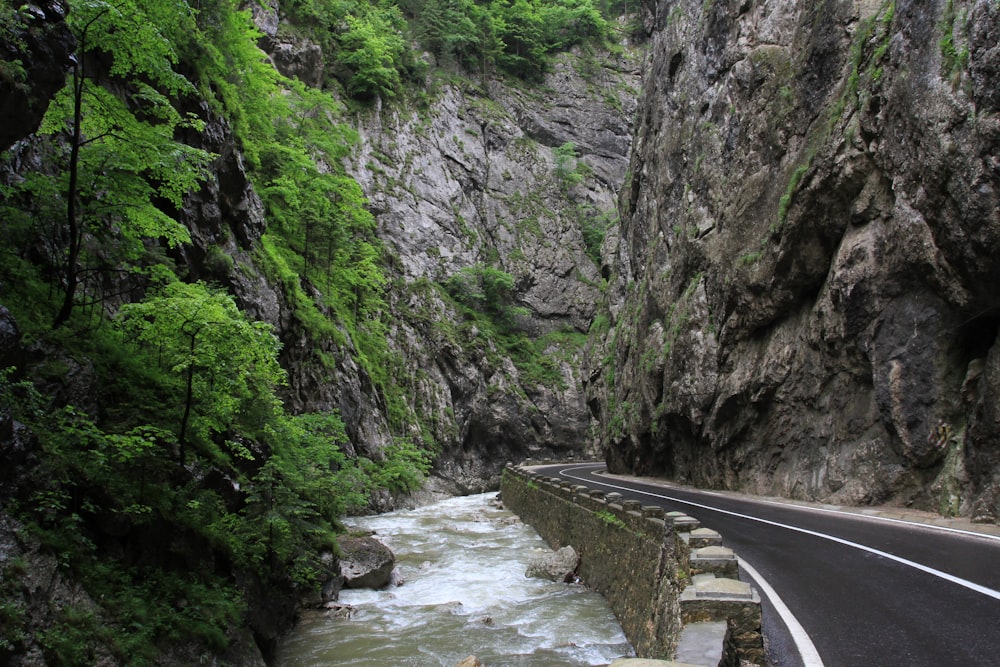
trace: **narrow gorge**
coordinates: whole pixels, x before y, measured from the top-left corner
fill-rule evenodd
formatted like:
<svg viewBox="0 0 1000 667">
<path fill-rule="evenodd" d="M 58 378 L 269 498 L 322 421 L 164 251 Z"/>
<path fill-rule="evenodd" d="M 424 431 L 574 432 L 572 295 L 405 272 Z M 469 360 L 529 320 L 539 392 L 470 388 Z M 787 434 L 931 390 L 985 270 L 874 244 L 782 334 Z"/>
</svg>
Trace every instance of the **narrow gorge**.
<svg viewBox="0 0 1000 667">
<path fill-rule="evenodd" d="M 220 0 L 54 0 L 23 4 L 5 0 L 0 15 L 0 531 L 0 660 L 15 664 L 265 664 L 302 607 L 337 597 L 336 535 L 346 514 L 384 511 L 497 488 L 504 464 L 525 459 L 604 459 L 613 472 L 661 476 L 698 486 L 845 504 L 895 504 L 990 522 L 1000 519 L 1000 87 L 1000 5 L 994 0 L 776 2 L 771 0 L 514 1 Z"/>
</svg>

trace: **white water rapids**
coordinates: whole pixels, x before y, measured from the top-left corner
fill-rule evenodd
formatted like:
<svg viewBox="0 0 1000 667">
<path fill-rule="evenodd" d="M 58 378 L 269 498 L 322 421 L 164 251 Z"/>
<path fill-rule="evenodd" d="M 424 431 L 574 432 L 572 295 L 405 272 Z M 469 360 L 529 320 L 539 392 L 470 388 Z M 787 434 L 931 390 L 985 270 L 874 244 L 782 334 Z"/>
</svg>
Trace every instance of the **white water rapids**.
<svg viewBox="0 0 1000 667">
<path fill-rule="evenodd" d="M 471 654 L 488 667 L 539 667 L 605 665 L 617 658 L 635 655 L 604 598 L 582 585 L 550 582 L 523 576 L 531 558 L 550 550 L 532 529 L 518 522 L 510 512 L 493 506 L 494 493 L 448 499 L 430 506 L 353 520 L 352 527 L 372 530 L 394 553 L 404 584 L 378 591 L 344 589 L 339 601 L 355 608 L 351 618 L 341 618 L 322 612 L 307 614 L 280 647 L 276 663 L 281 667 L 361 665 L 368 667 L 452 667 Z"/>
</svg>

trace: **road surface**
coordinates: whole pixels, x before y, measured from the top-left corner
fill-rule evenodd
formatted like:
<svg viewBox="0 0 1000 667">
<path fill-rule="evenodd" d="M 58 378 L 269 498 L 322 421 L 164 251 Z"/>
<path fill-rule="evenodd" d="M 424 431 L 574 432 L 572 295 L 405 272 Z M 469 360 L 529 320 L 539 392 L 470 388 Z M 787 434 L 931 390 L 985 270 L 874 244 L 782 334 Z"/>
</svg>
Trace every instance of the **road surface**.
<svg viewBox="0 0 1000 667">
<path fill-rule="evenodd" d="M 804 505 L 726 493 L 700 491 L 651 479 L 607 475 L 602 464 L 568 464 L 535 468 L 542 475 L 562 478 L 672 510 L 682 511 L 722 534 L 725 545 L 733 549 L 752 576 L 748 577 L 764 598 L 764 629 L 769 661 L 778 666 L 804 665 L 808 667 L 987 666 L 1000 665 L 1000 526 L 966 530 L 888 517 L 882 513 Z"/>
</svg>

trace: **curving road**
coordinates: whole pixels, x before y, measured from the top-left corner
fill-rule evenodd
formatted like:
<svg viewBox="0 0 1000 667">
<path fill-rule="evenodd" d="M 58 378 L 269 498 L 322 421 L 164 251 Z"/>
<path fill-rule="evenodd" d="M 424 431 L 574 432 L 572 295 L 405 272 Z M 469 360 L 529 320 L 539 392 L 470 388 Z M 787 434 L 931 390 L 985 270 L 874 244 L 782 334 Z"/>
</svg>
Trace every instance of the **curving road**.
<svg viewBox="0 0 1000 667">
<path fill-rule="evenodd" d="M 764 629 L 769 661 L 776 666 L 795 665 L 838 667 L 1000 666 L 1000 528 L 991 525 L 964 530 L 890 517 L 878 512 L 801 505 L 733 494 L 699 491 L 652 479 L 607 475 L 602 464 L 566 464 L 534 468 L 544 475 L 566 479 L 687 514 L 722 534 L 725 545 L 733 548 L 764 599 Z"/>
</svg>

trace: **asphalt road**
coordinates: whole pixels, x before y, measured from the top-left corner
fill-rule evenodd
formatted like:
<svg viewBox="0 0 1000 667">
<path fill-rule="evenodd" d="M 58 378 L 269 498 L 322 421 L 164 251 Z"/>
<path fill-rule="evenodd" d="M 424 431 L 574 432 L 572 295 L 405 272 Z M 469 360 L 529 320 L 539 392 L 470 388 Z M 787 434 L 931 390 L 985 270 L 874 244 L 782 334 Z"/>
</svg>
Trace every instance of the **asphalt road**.
<svg viewBox="0 0 1000 667">
<path fill-rule="evenodd" d="M 671 510 L 680 510 L 722 534 L 725 545 L 735 550 L 742 563 L 764 581 L 749 579 L 763 596 L 765 644 L 771 664 L 839 667 L 1000 666 L 1000 534 L 981 533 L 889 517 L 882 513 L 861 513 L 820 506 L 809 506 L 733 494 L 699 491 L 658 481 L 606 475 L 602 464 L 567 464 L 539 469 L 542 475 L 565 478 Z"/>
</svg>

